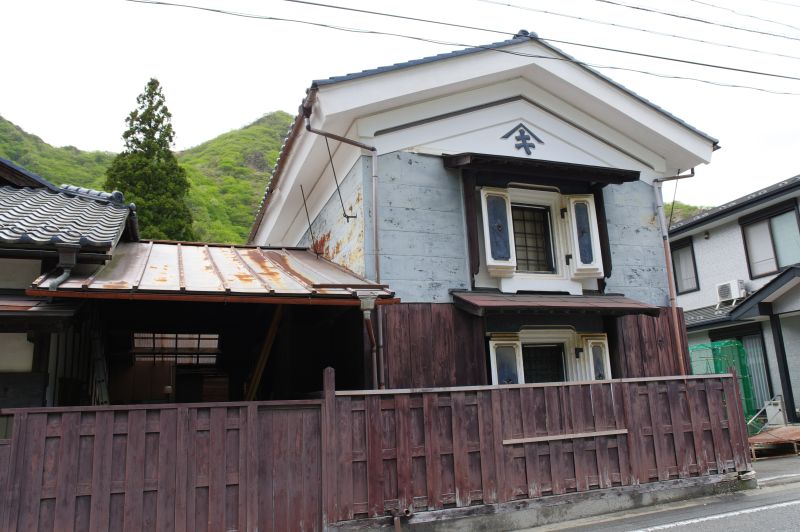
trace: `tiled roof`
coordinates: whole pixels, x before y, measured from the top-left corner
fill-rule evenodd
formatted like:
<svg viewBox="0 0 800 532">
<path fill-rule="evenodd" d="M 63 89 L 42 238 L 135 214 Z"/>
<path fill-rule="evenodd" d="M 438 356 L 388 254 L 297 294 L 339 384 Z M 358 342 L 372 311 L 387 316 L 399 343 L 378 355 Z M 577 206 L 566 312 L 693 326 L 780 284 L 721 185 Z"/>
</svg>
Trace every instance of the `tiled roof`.
<svg viewBox="0 0 800 532">
<path fill-rule="evenodd" d="M 735 309 L 737 305 L 731 306 L 722 306 L 718 309 L 715 304 L 709 306 L 685 311 L 684 314 L 685 323 L 687 328 L 696 328 L 705 325 L 710 325 L 714 323 L 730 321 L 729 315 L 731 311 Z"/>
<path fill-rule="evenodd" d="M 37 279 L 28 291 L 29 295 L 52 295 L 58 297 L 83 297 L 169 300 L 176 299 L 210 301 L 274 302 L 292 304 L 337 303 L 331 300 L 346 300 L 346 304 L 359 305 L 359 294 L 386 299 L 394 295 L 386 287 L 367 280 L 346 269 L 303 249 L 292 249 L 168 242 L 125 242 L 118 245 L 110 262 L 95 272 L 72 271 L 70 277 L 58 285 L 58 290 L 50 293 L 51 283 L 57 277 L 55 272 Z"/>
<path fill-rule="evenodd" d="M 129 216 L 135 216 L 131 206 L 123 203 L 121 193 L 111 194 L 73 187 L 62 188 L 57 192 L 44 188 L 35 189 L 0 186 L 0 244 L 23 244 L 35 246 L 52 246 L 58 244 L 70 244 L 107 249 L 116 245 L 124 230 Z"/>
</svg>

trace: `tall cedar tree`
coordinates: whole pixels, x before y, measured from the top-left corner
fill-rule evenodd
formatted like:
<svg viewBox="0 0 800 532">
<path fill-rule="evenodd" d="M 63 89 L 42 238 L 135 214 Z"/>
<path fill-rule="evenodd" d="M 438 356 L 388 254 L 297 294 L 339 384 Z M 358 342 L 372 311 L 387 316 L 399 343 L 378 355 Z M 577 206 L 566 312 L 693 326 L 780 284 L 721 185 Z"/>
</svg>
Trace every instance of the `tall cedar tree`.
<svg viewBox="0 0 800 532">
<path fill-rule="evenodd" d="M 165 104 L 165 99 L 159 81 L 151 78 L 143 93 L 137 97 L 137 107 L 126 119 L 127 129 L 122 136 L 125 142 L 125 150 L 114 159 L 107 171 L 105 186 L 107 190 L 120 190 L 125 194 L 126 200 L 136 203 L 141 236 L 145 238 L 158 239 L 193 240 L 192 216 L 186 202 L 189 189 L 189 183 L 184 168 L 180 166 L 170 148 L 175 137 L 171 122 L 171 114 Z"/>
</svg>

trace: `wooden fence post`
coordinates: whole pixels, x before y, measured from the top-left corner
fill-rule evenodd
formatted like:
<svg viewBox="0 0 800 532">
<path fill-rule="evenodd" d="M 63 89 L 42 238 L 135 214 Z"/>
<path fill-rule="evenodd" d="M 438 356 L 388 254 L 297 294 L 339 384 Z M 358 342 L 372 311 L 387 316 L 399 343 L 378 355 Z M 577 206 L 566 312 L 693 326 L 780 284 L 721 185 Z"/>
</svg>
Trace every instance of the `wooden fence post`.
<svg viewBox="0 0 800 532">
<path fill-rule="evenodd" d="M 322 524 L 324 529 L 329 524 L 336 521 L 338 514 L 336 510 L 337 468 L 336 433 L 335 388 L 335 370 L 331 367 L 326 367 L 323 374 L 323 403 L 321 411 L 321 427 L 322 491 L 321 495 L 322 505 Z M 346 428 L 351 431 L 351 426 Z"/>
</svg>

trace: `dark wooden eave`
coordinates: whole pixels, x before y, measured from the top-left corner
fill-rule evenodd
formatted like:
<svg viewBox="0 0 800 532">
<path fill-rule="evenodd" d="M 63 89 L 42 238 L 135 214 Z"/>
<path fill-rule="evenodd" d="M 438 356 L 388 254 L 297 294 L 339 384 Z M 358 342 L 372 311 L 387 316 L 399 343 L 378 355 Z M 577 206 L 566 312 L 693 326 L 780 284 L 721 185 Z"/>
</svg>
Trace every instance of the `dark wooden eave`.
<svg viewBox="0 0 800 532">
<path fill-rule="evenodd" d="M 552 294 L 508 294 L 496 292 L 452 292 L 454 305 L 471 314 L 478 316 L 484 316 L 489 313 L 506 312 L 511 311 L 532 314 L 574 313 L 616 316 L 631 314 L 644 314 L 656 316 L 660 313 L 660 308 L 621 296 L 588 295 L 583 296 Z"/>
<path fill-rule="evenodd" d="M 639 180 L 640 175 L 638 171 L 524 158 L 472 153 L 443 156 L 444 167 L 463 170 L 462 175 L 467 174 L 475 176 L 479 185 L 507 186 L 511 182 L 562 187 L 571 184 L 581 184 L 585 186 L 615 184 Z"/>
</svg>

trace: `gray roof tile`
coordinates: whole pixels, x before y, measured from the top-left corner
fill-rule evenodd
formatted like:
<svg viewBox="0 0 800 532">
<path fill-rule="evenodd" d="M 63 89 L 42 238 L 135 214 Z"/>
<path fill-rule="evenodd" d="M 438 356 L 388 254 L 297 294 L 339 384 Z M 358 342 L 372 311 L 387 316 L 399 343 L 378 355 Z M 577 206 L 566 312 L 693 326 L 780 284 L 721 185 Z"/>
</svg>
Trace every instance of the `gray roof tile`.
<svg viewBox="0 0 800 532">
<path fill-rule="evenodd" d="M 26 244 L 36 246 L 52 246 L 56 244 L 71 244 L 108 249 L 116 245 L 124 230 L 132 207 L 121 202 L 122 196 L 84 189 L 76 190 L 62 189 L 58 192 L 43 188 L 34 189 L 0 186 L 0 244 Z"/>
<path fill-rule="evenodd" d="M 714 323 L 730 321 L 729 315 L 736 307 L 736 305 L 722 306 L 718 308 L 714 305 L 684 311 L 684 316 L 686 327 L 690 329 L 697 328 L 704 325 L 709 325 Z"/>
</svg>

